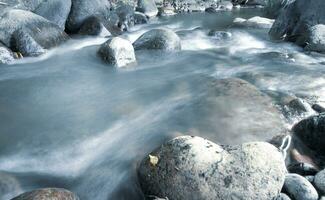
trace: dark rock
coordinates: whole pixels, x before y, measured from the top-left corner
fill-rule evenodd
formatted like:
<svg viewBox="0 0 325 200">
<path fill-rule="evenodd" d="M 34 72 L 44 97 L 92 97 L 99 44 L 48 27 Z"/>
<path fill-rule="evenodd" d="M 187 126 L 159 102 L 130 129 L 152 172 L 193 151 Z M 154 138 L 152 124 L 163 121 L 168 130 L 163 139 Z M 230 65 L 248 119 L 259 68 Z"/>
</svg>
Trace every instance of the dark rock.
<svg viewBox="0 0 325 200">
<path fill-rule="evenodd" d="M 11 42 L 11 48 L 13 51 L 21 53 L 22 55 L 26 57 L 31 56 L 38 56 L 44 53 L 45 53 L 45 49 L 38 44 L 29 34 L 29 33 L 22 31 L 24 30 L 19 29 L 15 31 L 14 31 L 12 35 Z"/>
<path fill-rule="evenodd" d="M 232 38 L 232 33 L 224 31 L 220 31 L 212 30 L 210 32 L 209 30 L 208 36 L 214 37 L 212 38 L 219 41 L 223 41 L 228 40 Z"/>
<path fill-rule="evenodd" d="M 114 65 L 118 67 L 121 67 L 132 64 L 136 62 L 136 60 L 133 47 L 131 43 L 129 41 L 119 37 L 115 37 L 102 44 L 98 52 L 99 56 L 106 62 L 110 64 Z"/>
<path fill-rule="evenodd" d="M 24 193 L 12 199 L 13 200 L 79 200 L 79 199 L 76 195 L 69 191 L 64 189 L 56 188 L 48 188 L 44 189 L 40 189 L 29 192 Z"/>
<path fill-rule="evenodd" d="M 313 186 L 308 180 L 301 176 L 297 174 L 287 174 L 285 179 L 284 188 L 285 193 L 289 195 L 291 197 L 296 200 L 318 200 L 318 194 L 316 190 Z"/>
<path fill-rule="evenodd" d="M 246 143 L 238 146 L 220 146 L 214 143 L 199 137 L 183 136 L 174 139 L 166 143 L 152 153 L 142 161 L 138 170 L 138 175 L 141 187 L 144 193 L 148 195 L 153 195 L 161 198 L 176 199 L 222 199 L 269 200 L 278 194 L 282 187 L 284 181 L 286 170 L 282 155 L 275 147 L 267 143 L 261 142 Z"/>
<path fill-rule="evenodd" d="M 305 50 L 318 52 L 325 53 L 325 25 L 321 24 L 320 24 L 309 27 L 309 29 L 306 34 L 306 44 Z"/>
<path fill-rule="evenodd" d="M 137 24 L 144 24 L 148 23 L 148 19 L 146 15 L 140 12 L 135 12 L 134 15 L 134 23 Z"/>
<path fill-rule="evenodd" d="M 137 9 L 138 11 L 143 13 L 147 16 L 150 17 L 154 17 L 158 14 L 158 10 L 154 0 L 140 0 L 138 1 L 138 5 Z"/>
<path fill-rule="evenodd" d="M 12 51 L 2 44 L 0 42 L 0 64 L 6 64 L 11 63 L 14 59 L 14 55 Z"/>
<path fill-rule="evenodd" d="M 67 21 L 66 28 L 71 32 L 77 32 L 86 19 L 87 19 L 92 16 L 97 16 L 100 20 L 109 19 L 110 7 L 109 1 L 105 0 L 91 0 L 93 1 L 85 0 L 72 0 L 72 5 L 70 13 Z"/>
<path fill-rule="evenodd" d="M 168 50 L 166 51 L 180 50 L 181 48 L 181 41 L 177 34 L 172 31 L 168 29 L 154 29 L 145 33 L 136 40 L 133 44 L 135 50 L 151 49 Z"/>
<path fill-rule="evenodd" d="M 5 45 L 9 47 L 11 42 L 12 34 L 18 29 L 22 30 L 32 38 L 37 43 L 42 47 L 46 49 L 51 48 L 60 44 L 67 40 L 68 38 L 67 34 L 60 28 L 55 24 L 49 21 L 42 17 L 28 11 L 11 9 L 7 11 L 1 16 L 0 25 L 1 32 L 0 33 L 0 39 Z"/>
<path fill-rule="evenodd" d="M 294 164 L 290 164 L 292 165 L 288 166 L 288 170 L 291 174 L 292 173 L 298 174 L 304 176 L 311 175 L 315 175 L 319 170 L 314 167 L 313 165 L 306 163 L 296 163 Z"/>
<path fill-rule="evenodd" d="M 325 112 L 325 108 L 318 104 L 314 104 L 313 106 L 312 104 L 312 109 L 319 113 L 321 113 Z"/>
<path fill-rule="evenodd" d="M 314 179 L 314 183 L 316 187 L 321 193 L 322 194 L 324 195 L 325 193 L 325 170 L 323 170 L 318 173 L 316 175 Z"/>
<path fill-rule="evenodd" d="M 83 23 L 78 33 L 81 35 L 99 36 L 100 35 L 106 36 L 110 35 L 109 31 L 108 31 L 97 17 L 93 16 L 92 16 L 88 18 L 83 22 Z"/>
<path fill-rule="evenodd" d="M 63 30 L 65 29 L 65 24 L 71 9 L 71 0 L 43 0 L 33 12 L 39 15 L 56 24 Z"/>
<path fill-rule="evenodd" d="M 301 121 L 293 127 L 292 132 L 299 138 L 300 138 L 303 143 L 312 150 L 319 154 L 320 155 L 325 155 L 325 113 L 322 113 L 322 114 L 315 116 L 310 117 Z"/>
<path fill-rule="evenodd" d="M 280 193 L 278 196 L 273 199 L 274 200 L 291 200 L 290 197 L 289 197 L 285 194 L 284 193 Z"/>
<path fill-rule="evenodd" d="M 134 8 L 130 5 L 120 2 L 117 6 L 115 10 L 115 12 L 119 18 L 118 25 L 119 28 L 123 31 L 127 31 L 129 28 L 130 27 L 134 25 Z"/>
<path fill-rule="evenodd" d="M 272 38 L 278 40 L 282 39 L 293 42 L 297 44 L 305 47 L 308 41 L 306 36 L 311 27 L 318 24 L 325 24 L 325 13 L 322 11 L 325 6 L 325 1 L 321 0 L 312 0 L 314 1 L 306 0 L 297 0 L 290 3 L 285 7 L 276 20 L 271 29 L 269 33 Z"/>
<path fill-rule="evenodd" d="M 314 182 L 315 176 L 305 176 L 305 177 L 312 185 Z"/>
</svg>

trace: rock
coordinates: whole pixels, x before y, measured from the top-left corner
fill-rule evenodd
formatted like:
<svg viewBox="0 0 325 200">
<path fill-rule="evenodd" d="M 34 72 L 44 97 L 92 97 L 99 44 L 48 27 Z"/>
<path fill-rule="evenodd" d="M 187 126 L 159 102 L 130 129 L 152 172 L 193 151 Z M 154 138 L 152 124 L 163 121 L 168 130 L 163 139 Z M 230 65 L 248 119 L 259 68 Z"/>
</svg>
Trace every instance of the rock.
<svg viewBox="0 0 325 200">
<path fill-rule="evenodd" d="M 220 31 L 212 30 L 210 32 L 209 30 L 208 36 L 210 36 L 219 41 L 223 41 L 228 40 L 232 38 L 232 33 L 224 31 Z"/>
<path fill-rule="evenodd" d="M 181 48 L 181 41 L 177 34 L 172 31 L 168 29 L 154 29 L 145 33 L 136 40 L 133 44 L 135 50 L 152 49 L 166 50 L 167 51 L 180 50 Z"/>
<path fill-rule="evenodd" d="M 229 1 L 222 1 L 218 4 L 218 8 L 221 10 L 228 10 L 229 11 L 233 9 L 233 4 Z"/>
<path fill-rule="evenodd" d="M 0 172 L 0 199 L 9 199 L 18 194 L 21 193 L 21 188 L 20 184 L 17 179 L 9 174 L 2 172 Z"/>
<path fill-rule="evenodd" d="M 119 37 L 115 37 L 102 44 L 98 52 L 99 56 L 105 61 L 110 64 L 114 65 L 118 67 L 122 67 L 136 62 L 136 60 L 133 47 L 131 43 L 129 41 Z"/>
<path fill-rule="evenodd" d="M 297 98 L 294 99 L 289 102 L 288 102 L 287 106 L 298 113 L 300 113 L 300 114 L 308 111 L 308 110 L 305 105 L 303 101 L 301 99 Z"/>
<path fill-rule="evenodd" d="M 64 189 L 56 188 L 47 188 L 45 189 L 40 189 L 24 193 L 12 199 L 13 200 L 79 200 L 79 199 L 76 195 L 69 191 Z"/>
<path fill-rule="evenodd" d="M 222 79 L 212 80 L 208 83 L 204 100 L 197 101 L 197 109 L 191 110 L 191 112 L 198 116 L 208 118 L 202 123 L 198 124 L 194 121 L 195 126 L 200 126 L 208 128 L 200 130 L 202 132 L 213 130 L 210 137 L 214 138 L 228 144 L 235 144 L 252 141 L 260 140 L 264 141 L 280 133 L 285 133 L 285 130 L 281 114 L 273 104 L 271 98 L 260 91 L 253 85 L 241 79 L 235 78 L 231 78 L 227 79 Z M 190 112 L 183 115 L 191 116 Z"/>
<path fill-rule="evenodd" d="M 291 2 L 285 7 L 276 20 L 271 29 L 269 35 L 274 39 L 278 40 L 283 39 L 289 41 L 294 42 L 299 45 L 304 46 L 306 45 L 308 32 L 314 25 L 321 24 L 325 24 L 325 13 L 322 11 L 325 6 L 325 1 L 321 0 L 315 0 L 311 1 L 307 0 L 297 0 Z"/>
<path fill-rule="evenodd" d="M 28 33 L 20 29 L 17 30 L 12 33 L 11 44 L 11 49 L 22 54 L 24 57 L 35 56 L 35 57 L 45 53 L 45 49 L 38 44 Z"/>
<path fill-rule="evenodd" d="M 288 165 L 288 170 L 291 174 L 292 173 L 298 174 L 304 176 L 311 175 L 315 175 L 319 170 L 314 167 L 313 165 L 306 163 L 295 163 L 297 164 L 293 164 L 289 166 Z"/>
<path fill-rule="evenodd" d="M 257 142 L 247 143 L 236 146 L 220 146 L 214 143 L 199 137 L 181 136 L 166 143 L 154 151 L 142 161 L 139 167 L 138 172 L 139 181 L 144 194 L 171 199 L 222 199 L 269 200 L 278 194 L 282 187 L 284 180 L 286 171 L 284 161 L 281 153 L 272 145 L 262 142 Z"/>
<path fill-rule="evenodd" d="M 167 6 L 171 5 L 174 9 L 175 12 L 201 12 L 205 11 L 206 8 L 211 7 L 218 7 L 218 4 L 222 1 L 220 0 L 165 0 L 164 2 L 164 6 L 167 5 Z"/>
<path fill-rule="evenodd" d="M 93 16 L 92 16 L 88 18 L 83 22 L 83 23 L 79 31 L 78 30 L 78 34 L 82 35 L 99 36 L 107 36 L 111 35 L 109 31 L 108 31 L 97 17 Z"/>
<path fill-rule="evenodd" d="M 158 16 L 168 16 L 175 15 L 176 13 L 174 8 L 172 7 L 162 7 L 158 8 Z"/>
<path fill-rule="evenodd" d="M 135 12 L 134 15 L 134 23 L 137 24 L 144 24 L 148 23 L 148 19 L 146 15 L 140 12 Z"/>
<path fill-rule="evenodd" d="M 278 196 L 273 199 L 274 200 L 291 200 L 290 197 L 289 197 L 285 194 L 284 193 L 280 193 Z"/>
<path fill-rule="evenodd" d="M 325 112 L 325 108 L 318 104 L 314 104 L 313 106 L 312 104 L 312 109 L 319 113 L 321 113 Z"/>
<path fill-rule="evenodd" d="M 313 186 L 308 180 L 301 176 L 297 174 L 287 174 L 285 179 L 284 188 L 284 189 L 289 196 L 296 200 L 318 200 L 318 194 L 316 190 Z"/>
<path fill-rule="evenodd" d="M 305 177 L 312 185 L 314 182 L 315 176 L 305 176 Z"/>
<path fill-rule="evenodd" d="M 70 13 L 67 21 L 66 28 L 71 32 L 77 32 L 84 22 L 84 21 L 90 17 L 94 16 L 101 20 L 105 25 L 108 25 L 104 23 L 107 20 L 108 23 L 110 16 L 110 7 L 109 1 L 105 0 L 72 0 L 72 5 Z"/>
<path fill-rule="evenodd" d="M 13 60 L 14 62 L 14 55 L 12 51 L 2 44 L 0 42 L 0 64 L 8 64 L 12 62 Z"/>
<path fill-rule="evenodd" d="M 42 17 L 28 11 L 11 9 L 7 11 L 1 16 L 0 23 L 0 29 L 2 30 L 0 33 L 0 39 L 6 46 L 10 47 L 11 39 L 14 32 L 19 29 L 23 31 L 31 37 L 37 43 L 43 48 L 48 49 L 58 45 L 62 43 L 68 39 L 67 34 L 60 28 L 55 24 L 49 21 Z"/>
<path fill-rule="evenodd" d="M 321 170 L 323 171 L 318 172 L 315 177 L 314 179 L 314 183 L 317 189 L 323 194 L 325 194 L 325 170 Z"/>
<path fill-rule="evenodd" d="M 237 5 L 241 4 L 254 5 L 260 5 L 264 6 L 267 5 L 268 0 L 232 0 L 233 3 Z"/>
<path fill-rule="evenodd" d="M 234 26 L 244 27 L 255 28 L 263 28 L 267 29 L 272 27 L 272 25 L 274 22 L 274 20 L 257 16 L 251 18 L 246 20 L 247 19 L 239 18 L 235 18 L 233 22 Z"/>
<path fill-rule="evenodd" d="M 300 138 L 303 143 L 312 150 L 319 154 L 324 156 L 325 154 L 325 113 L 318 114 L 320 115 L 310 117 L 301 121 L 293 127 L 292 132 L 299 138 Z"/>
<path fill-rule="evenodd" d="M 127 31 L 129 28 L 130 27 L 134 25 L 134 8 L 130 5 L 126 4 L 122 2 L 119 2 L 116 7 L 115 12 L 117 15 L 119 19 L 118 22 L 118 27 L 121 28 L 122 31 Z"/>
<path fill-rule="evenodd" d="M 63 30 L 65 29 L 65 24 L 71 9 L 71 0 L 43 0 L 33 12 L 56 24 Z"/>
<path fill-rule="evenodd" d="M 310 27 L 306 34 L 306 41 L 307 45 L 305 46 L 305 50 L 318 52 L 325 53 L 325 25 L 321 24 L 320 24 Z"/>
<path fill-rule="evenodd" d="M 154 0 L 140 0 L 138 1 L 138 5 L 137 9 L 138 11 L 143 13 L 147 16 L 150 17 L 154 17 L 158 14 L 158 10 Z"/>
</svg>

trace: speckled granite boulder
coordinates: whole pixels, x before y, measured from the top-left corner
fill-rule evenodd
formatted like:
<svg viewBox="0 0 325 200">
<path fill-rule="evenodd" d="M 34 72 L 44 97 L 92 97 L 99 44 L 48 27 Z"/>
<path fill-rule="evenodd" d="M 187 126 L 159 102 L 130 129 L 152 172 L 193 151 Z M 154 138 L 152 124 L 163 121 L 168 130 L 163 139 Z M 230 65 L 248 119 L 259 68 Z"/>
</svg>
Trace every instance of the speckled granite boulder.
<svg viewBox="0 0 325 200">
<path fill-rule="evenodd" d="M 143 192 L 147 195 L 153 195 L 159 197 L 167 197 L 168 199 L 179 200 L 191 199 L 210 200 L 222 199 L 269 200 L 278 195 L 284 182 L 286 170 L 282 155 L 272 144 L 261 142 L 257 142 L 247 143 L 236 146 L 221 146 L 200 137 L 182 136 L 169 141 L 154 151 L 147 157 L 141 163 L 138 170 L 138 175 Z"/>
</svg>

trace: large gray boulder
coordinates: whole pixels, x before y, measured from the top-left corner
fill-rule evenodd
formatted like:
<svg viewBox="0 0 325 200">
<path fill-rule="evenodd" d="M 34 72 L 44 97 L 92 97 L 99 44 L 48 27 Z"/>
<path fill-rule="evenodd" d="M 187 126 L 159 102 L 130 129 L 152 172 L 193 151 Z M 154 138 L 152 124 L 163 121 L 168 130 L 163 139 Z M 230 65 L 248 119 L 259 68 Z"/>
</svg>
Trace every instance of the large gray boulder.
<svg viewBox="0 0 325 200">
<path fill-rule="evenodd" d="M 273 39 L 282 39 L 293 42 L 297 43 L 298 45 L 305 46 L 308 42 L 307 40 L 308 30 L 315 25 L 320 24 L 325 24 L 325 13 L 323 8 L 325 7 L 325 0 L 312 0 L 314 1 L 306 0 L 297 0 L 288 4 L 283 10 L 276 20 L 271 29 L 269 33 Z"/>
<path fill-rule="evenodd" d="M 146 16 L 151 17 L 155 17 L 158 13 L 158 9 L 156 5 L 154 0 L 139 0 L 138 3 L 138 5 L 137 10 L 145 14 Z"/>
<path fill-rule="evenodd" d="M 106 62 L 109 64 L 114 65 L 117 67 L 121 67 L 136 63 L 136 60 L 133 45 L 127 40 L 119 37 L 115 37 L 102 44 L 98 52 L 99 56 Z"/>
<path fill-rule="evenodd" d="M 71 6 L 71 0 L 43 0 L 37 7 L 33 12 L 39 15 L 56 24 L 62 29 L 64 30 L 66 21 L 70 12 Z"/>
<path fill-rule="evenodd" d="M 246 143 L 238 146 L 221 146 L 205 139 L 198 137 L 186 136 L 182 136 L 169 141 L 154 151 L 141 162 L 138 171 L 138 177 L 144 194 L 149 195 L 176 200 L 194 199 L 207 200 L 224 199 L 269 200 L 276 196 L 280 192 L 284 182 L 286 170 L 284 161 L 282 155 L 279 150 L 269 143 L 259 142 Z"/>
<path fill-rule="evenodd" d="M 239 18 L 235 18 L 233 22 L 235 26 L 243 27 L 254 28 L 263 28 L 267 29 L 271 28 L 275 20 L 262 17 L 256 16 L 248 19 Z"/>
<path fill-rule="evenodd" d="M 316 25 L 308 28 L 310 29 L 307 31 L 306 40 L 306 45 L 305 49 L 309 51 L 315 51 L 323 53 L 325 53 L 325 25 L 321 24 L 318 24 Z"/>
<path fill-rule="evenodd" d="M 179 50 L 181 49 L 181 41 L 177 34 L 172 31 L 173 30 L 165 29 L 154 29 L 145 33 L 136 40 L 133 44 L 135 50 L 153 49 L 160 50 L 164 50 L 168 51 Z"/>
<path fill-rule="evenodd" d="M 321 194 L 325 194 L 325 170 L 321 170 L 323 171 L 318 172 L 315 177 L 314 179 L 314 183 L 316 187 L 321 193 Z"/>
<path fill-rule="evenodd" d="M 309 181 L 303 177 L 297 174 L 287 174 L 285 179 L 284 188 L 284 189 L 288 195 L 289 194 L 293 199 L 298 200 L 318 200 L 319 197 L 317 191 Z"/>
<path fill-rule="evenodd" d="M 292 129 L 294 135 L 298 137 L 304 144 L 319 155 L 325 155 L 325 113 L 318 114 L 320 115 L 310 117 L 301 121 L 295 125 Z"/>
<path fill-rule="evenodd" d="M 64 189 L 58 188 L 46 188 L 44 189 L 40 189 L 24 193 L 12 199 L 13 200 L 79 200 L 79 199 L 76 195 L 69 191 Z"/>
<path fill-rule="evenodd" d="M 18 30 L 22 30 L 32 38 L 42 47 L 46 49 L 51 48 L 60 44 L 67 40 L 68 38 L 67 34 L 58 26 L 42 17 L 35 14 L 31 12 L 23 10 L 12 9 L 5 12 L 0 18 L 0 34 L 0 41 L 4 43 L 6 46 L 11 47 L 11 41 L 13 33 Z"/>
</svg>

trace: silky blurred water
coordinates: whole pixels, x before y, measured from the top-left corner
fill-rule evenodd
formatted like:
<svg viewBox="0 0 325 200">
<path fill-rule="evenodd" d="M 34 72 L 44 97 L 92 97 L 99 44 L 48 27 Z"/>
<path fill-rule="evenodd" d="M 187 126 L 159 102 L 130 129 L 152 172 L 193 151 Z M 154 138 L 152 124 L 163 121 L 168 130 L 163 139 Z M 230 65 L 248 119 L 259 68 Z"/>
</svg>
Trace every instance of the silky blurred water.
<svg viewBox="0 0 325 200">
<path fill-rule="evenodd" d="M 130 68 L 116 69 L 103 63 L 96 54 L 99 45 L 104 42 L 106 38 L 84 38 L 74 39 L 38 58 L 27 58 L 10 65 L 0 65 L 0 170 L 13 175 L 17 180 L 19 187 L 5 198 L 11 197 L 25 191 L 42 187 L 64 187 L 74 192 L 84 199 L 100 200 L 105 199 L 142 199 L 137 183 L 135 170 L 137 165 L 146 154 L 168 139 L 186 133 L 202 136 L 219 143 L 241 143 L 240 139 L 235 138 L 231 135 L 222 135 L 219 128 L 205 123 L 213 117 L 208 114 L 202 115 L 198 114 L 202 106 L 198 102 L 207 97 L 206 84 L 212 78 L 241 77 L 252 83 L 262 91 L 276 91 L 298 96 L 307 102 L 325 103 L 325 57 L 320 54 L 304 52 L 301 48 L 289 43 L 280 43 L 269 40 L 266 29 L 233 28 L 230 23 L 237 16 L 246 18 L 262 14 L 258 11 L 243 9 L 237 11 L 212 14 L 197 13 L 172 16 L 153 20 L 147 25 L 134 27 L 129 33 L 122 36 L 134 42 L 143 32 L 153 28 L 162 27 L 169 28 L 177 32 L 182 40 L 183 51 L 169 53 L 149 51 L 136 52 L 138 65 Z M 231 32 L 233 37 L 229 40 L 221 41 L 206 34 L 212 29 Z M 289 125 L 304 117 L 297 115 L 283 121 Z M 314 113 L 310 111 L 305 116 Z"/>
</svg>

